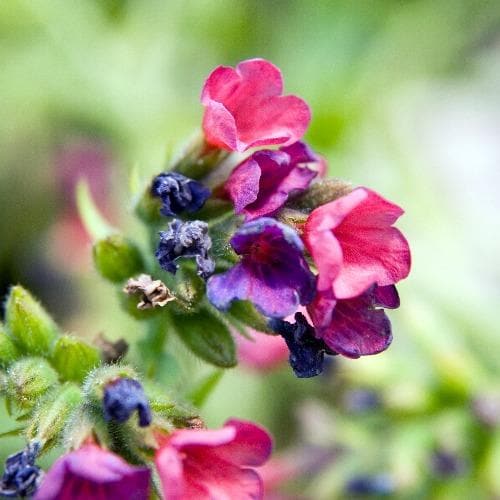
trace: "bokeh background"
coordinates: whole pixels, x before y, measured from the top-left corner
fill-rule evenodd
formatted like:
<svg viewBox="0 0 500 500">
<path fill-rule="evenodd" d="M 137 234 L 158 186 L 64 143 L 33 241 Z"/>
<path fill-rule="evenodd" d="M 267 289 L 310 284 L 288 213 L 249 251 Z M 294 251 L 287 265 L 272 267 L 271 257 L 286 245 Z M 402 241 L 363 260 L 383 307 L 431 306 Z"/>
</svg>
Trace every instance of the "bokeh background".
<svg viewBox="0 0 500 500">
<path fill-rule="evenodd" d="M 0 293 L 3 298 L 11 284 L 20 283 L 33 291 L 67 330 L 93 339 L 101 331 L 111 338 L 139 339 L 143 327 L 121 311 L 114 291 L 98 277 L 91 264 L 89 240 L 77 217 L 73 189 L 79 176 L 87 178 L 100 209 L 116 224 L 141 239 L 141 228 L 131 215 L 131 190 L 158 171 L 199 126 L 202 112 L 198 97 L 204 79 L 215 66 L 257 56 L 267 58 L 283 69 L 286 91 L 302 96 L 312 107 L 313 121 L 305 138 L 329 160 L 330 175 L 372 187 L 407 210 L 399 224 L 413 247 L 413 271 L 399 288 L 403 306 L 392 312 L 394 344 L 382 355 L 354 361 L 336 359 L 324 375 L 312 380 L 296 380 L 284 361 L 264 370 L 242 365 L 224 374 L 202 411 L 210 425 L 220 425 L 229 415 L 253 419 L 267 426 L 276 437 L 276 458 L 265 471 L 267 498 L 328 499 L 378 494 L 396 498 L 479 499 L 500 496 L 500 344 L 499 309 L 500 53 L 500 3 L 496 0 L 234 0 L 5 0 L 0 3 Z M 186 365 L 165 369 L 164 386 L 171 391 L 206 368 L 192 358 Z M 21 446 L 18 438 L 4 438 L 0 443 L 0 460 Z M 0 432 L 17 426 L 1 409 Z"/>
</svg>

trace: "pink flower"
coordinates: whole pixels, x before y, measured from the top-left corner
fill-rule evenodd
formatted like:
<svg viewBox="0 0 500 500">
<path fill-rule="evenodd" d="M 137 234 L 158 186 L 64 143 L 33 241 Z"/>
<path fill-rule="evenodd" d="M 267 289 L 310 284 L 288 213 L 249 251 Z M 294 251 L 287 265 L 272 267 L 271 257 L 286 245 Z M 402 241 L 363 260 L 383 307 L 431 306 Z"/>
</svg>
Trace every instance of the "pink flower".
<svg viewBox="0 0 500 500">
<path fill-rule="evenodd" d="M 276 335 L 270 335 L 248 328 L 247 332 L 253 338 L 249 339 L 239 335 L 235 336 L 238 348 L 238 354 L 239 362 L 244 366 L 253 370 L 260 371 L 264 371 L 271 370 L 280 366 L 289 359 L 289 351 L 283 337 Z"/>
<path fill-rule="evenodd" d="M 147 500 L 149 496 L 149 490 L 150 472 L 148 468 L 133 466 L 127 463 L 120 457 L 93 444 L 87 444 L 82 447 L 59 458 L 48 472 L 35 496 L 35 500 L 84 500 L 102 498 L 124 498 L 132 500 Z"/>
<path fill-rule="evenodd" d="M 251 220 L 262 216 L 271 215 L 281 208 L 286 202 L 290 194 L 298 193 L 308 187 L 322 166 L 320 160 L 305 143 L 299 141 L 291 146 L 283 147 L 278 150 L 259 150 L 233 170 L 225 184 L 225 189 L 235 206 L 235 212 L 245 214 L 246 220 Z"/>
<path fill-rule="evenodd" d="M 252 147 L 268 145 L 290 145 L 302 137 L 310 121 L 311 116 L 308 105 L 301 99 L 292 95 L 283 96 L 283 82 L 280 70 L 268 61 L 261 59 L 251 59 L 239 63 L 235 69 L 220 65 L 209 75 L 202 90 L 201 101 L 206 110 L 203 119 L 203 129 L 207 142 L 223 149 L 242 152 Z"/>
<path fill-rule="evenodd" d="M 263 498 L 263 487 L 261 478 L 252 467 L 262 465 L 269 457 L 272 446 L 271 438 L 264 429 L 252 423 L 231 418 L 220 430 L 197 430 L 187 429 L 175 431 L 165 439 L 157 453 L 155 460 L 161 481 L 163 493 L 167 500 L 251 500 Z"/>
<path fill-rule="evenodd" d="M 411 263 L 411 258 L 408 244 L 402 233 L 391 225 L 404 213 L 401 208 L 386 200 L 376 193 L 366 188 L 357 188 L 348 194 L 315 209 L 309 216 L 304 228 L 304 239 L 307 247 L 313 258 L 319 273 L 317 284 L 318 292 L 332 293 L 334 299 L 347 299 L 357 297 L 375 284 L 382 287 L 394 284 L 408 275 Z"/>
</svg>

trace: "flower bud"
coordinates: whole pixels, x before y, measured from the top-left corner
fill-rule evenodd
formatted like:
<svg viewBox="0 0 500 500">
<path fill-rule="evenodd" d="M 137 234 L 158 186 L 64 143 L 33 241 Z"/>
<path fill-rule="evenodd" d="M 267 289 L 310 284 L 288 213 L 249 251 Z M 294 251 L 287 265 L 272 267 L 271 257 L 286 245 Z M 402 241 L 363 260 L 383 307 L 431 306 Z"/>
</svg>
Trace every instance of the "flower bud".
<svg viewBox="0 0 500 500">
<path fill-rule="evenodd" d="M 97 269 L 103 277 L 113 282 L 122 282 L 131 276 L 140 272 L 143 270 L 143 260 L 140 252 L 136 245 L 120 234 L 114 234 L 98 241 L 94 244 L 93 251 L 94 262 Z"/>
<path fill-rule="evenodd" d="M 37 408 L 31 424 L 27 430 L 27 435 L 29 439 L 34 439 L 42 443 L 44 449 L 58 441 L 59 436 L 63 429 L 70 414 L 73 410 L 82 400 L 82 393 L 79 387 L 71 383 L 66 383 L 50 393 L 41 403 Z"/>
<path fill-rule="evenodd" d="M 47 392 L 46 391 L 58 383 L 58 377 L 56 372 L 45 359 L 36 357 L 28 357 L 20 360 L 14 363 L 10 368 L 7 375 L 6 390 L 8 398 L 16 403 L 20 408 L 31 409 L 36 403 L 38 398 Z"/>
<path fill-rule="evenodd" d="M 139 423 L 140 428 L 150 425 L 152 418 L 149 402 L 140 383 L 136 380 L 128 378 L 120 378 L 110 382 L 104 387 L 103 407 L 105 420 L 109 421 L 113 420 L 119 423 L 123 423 L 127 421 L 133 413 L 137 410 Z"/>
<path fill-rule="evenodd" d="M 100 354 L 97 349 L 80 339 L 67 335 L 59 337 L 55 344 L 51 359 L 52 364 L 58 372 L 62 380 L 81 382 L 88 374 L 93 369 L 100 363 Z"/>
<path fill-rule="evenodd" d="M 8 332 L 21 351 L 28 354 L 39 355 L 43 355 L 47 354 L 58 333 L 58 328 L 50 316 L 44 309 L 25 289 L 20 286 L 13 286 L 7 300 L 5 309 L 6 315 L 6 327 Z"/>
<path fill-rule="evenodd" d="M 0 497 L 10 498 L 27 497 L 31 497 L 37 489 L 42 478 L 43 473 L 39 467 L 34 464 L 40 448 L 39 442 L 34 442 L 27 445 L 27 447 L 19 452 L 11 455 L 6 460 L 3 476 L 0 480 Z"/>
<path fill-rule="evenodd" d="M 4 327 L 0 323 L 0 368 L 6 367 L 19 357 L 19 352 L 16 346 L 13 342 L 11 338 L 6 334 Z"/>
<path fill-rule="evenodd" d="M 108 365 L 97 368 L 91 372 L 86 379 L 83 387 L 84 395 L 89 402 L 100 407 L 104 394 L 105 388 L 108 384 L 121 378 L 139 379 L 139 378 L 135 370 L 127 366 L 117 365 Z"/>
</svg>

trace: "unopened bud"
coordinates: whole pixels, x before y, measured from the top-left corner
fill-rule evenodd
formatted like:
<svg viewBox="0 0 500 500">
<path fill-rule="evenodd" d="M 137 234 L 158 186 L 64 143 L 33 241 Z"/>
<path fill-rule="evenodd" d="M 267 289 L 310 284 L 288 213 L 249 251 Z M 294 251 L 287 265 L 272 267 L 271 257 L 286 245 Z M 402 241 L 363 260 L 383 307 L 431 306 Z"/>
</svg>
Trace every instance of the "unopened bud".
<svg viewBox="0 0 500 500">
<path fill-rule="evenodd" d="M 37 408 L 32 423 L 27 431 L 28 439 L 34 439 L 42 443 L 45 449 L 57 441 L 63 429 L 70 414 L 73 410 L 82 400 L 82 393 L 79 387 L 71 383 L 67 383 L 62 386 L 57 388 L 48 395 Z"/>
<path fill-rule="evenodd" d="M 45 359 L 36 357 L 32 357 L 22 359 L 14 363 L 10 368 L 7 374 L 6 390 L 8 398 L 15 403 L 21 408 L 29 409 L 33 407 L 39 398 L 58 383 L 58 376 L 56 372 Z"/>
<path fill-rule="evenodd" d="M 139 379 L 137 372 L 128 366 L 116 365 L 108 365 L 106 366 L 102 366 L 92 371 L 86 379 L 83 387 L 84 395 L 88 401 L 100 407 L 104 394 L 105 387 L 111 382 L 123 378 Z"/>
<path fill-rule="evenodd" d="M 13 286 L 7 300 L 5 309 L 6 315 L 6 327 L 9 334 L 21 351 L 28 354 L 43 355 L 48 353 L 51 345 L 57 336 L 58 332 L 58 328 L 50 316 L 44 309 L 25 289 L 20 286 Z"/>
<path fill-rule="evenodd" d="M 95 243 L 93 249 L 94 262 L 97 269 L 102 276 L 113 282 L 122 282 L 131 276 L 142 271 L 143 267 L 143 260 L 140 252 L 136 245 L 120 234 L 114 234 L 103 239 Z"/>
<path fill-rule="evenodd" d="M 4 368 L 11 364 L 13 361 L 19 357 L 19 352 L 16 346 L 12 340 L 5 331 L 4 327 L 0 323 L 0 368 Z"/>
<path fill-rule="evenodd" d="M 99 365 L 100 361 L 100 354 L 97 349 L 80 339 L 67 335 L 59 337 L 55 344 L 51 359 L 53 365 L 58 372 L 62 380 L 80 382 L 85 378 L 92 369 Z"/>
</svg>

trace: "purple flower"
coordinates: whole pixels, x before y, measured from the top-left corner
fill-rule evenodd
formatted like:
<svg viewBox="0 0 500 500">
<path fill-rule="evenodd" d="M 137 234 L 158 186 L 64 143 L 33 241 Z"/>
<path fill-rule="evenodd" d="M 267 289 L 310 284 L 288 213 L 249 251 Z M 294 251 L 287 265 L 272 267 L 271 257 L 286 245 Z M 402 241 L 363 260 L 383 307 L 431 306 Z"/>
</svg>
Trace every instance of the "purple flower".
<svg viewBox="0 0 500 500">
<path fill-rule="evenodd" d="M 6 461 L 3 475 L 0 481 L 0 497 L 13 498 L 32 496 L 36 490 L 41 480 L 42 474 L 40 468 L 34 464 L 40 448 L 39 442 L 33 442 L 21 451 L 9 456 Z"/>
<path fill-rule="evenodd" d="M 46 475 L 36 495 L 34 500 L 84 500 L 102 498 L 118 499 L 123 498 L 134 500 L 147 500 L 149 496 L 149 488 L 150 472 L 147 467 L 139 467 L 130 465 L 117 455 L 91 443 L 83 446 L 77 450 L 64 455 L 56 461 Z"/>
<path fill-rule="evenodd" d="M 307 308 L 316 329 L 316 337 L 322 339 L 329 348 L 342 355 L 351 358 L 359 358 L 360 356 L 377 354 L 388 348 L 392 340 L 391 323 L 382 308 L 395 308 L 399 306 L 399 298 L 395 286 L 379 287 L 373 285 L 364 293 L 352 299 L 335 300 L 332 293 L 326 292 L 318 292 L 313 302 Z"/>
<path fill-rule="evenodd" d="M 169 172 L 158 175 L 153 181 L 151 191 L 153 195 L 161 198 L 162 202 L 161 214 L 167 216 L 174 216 L 184 211 L 191 212 L 195 212 L 201 208 L 210 195 L 210 190 L 200 183 L 176 172 Z"/>
<path fill-rule="evenodd" d="M 225 184 L 225 189 L 235 206 L 236 213 L 245 215 L 247 221 L 263 216 L 271 215 L 285 204 L 290 194 L 302 191 L 307 188 L 319 171 L 308 168 L 311 163 L 316 163 L 319 169 L 319 159 L 304 142 L 296 142 L 295 144 L 275 150 L 262 150 L 255 153 L 236 167 L 231 174 Z"/>
<path fill-rule="evenodd" d="M 259 218 L 241 226 L 229 242 L 236 253 L 242 256 L 241 261 L 225 273 L 210 277 L 207 286 L 207 294 L 210 301 L 215 307 L 224 310 L 228 308 L 233 300 L 249 300 L 265 315 L 271 317 L 284 317 L 295 312 L 300 304 L 307 304 L 313 299 L 315 288 L 315 279 L 303 256 L 303 244 L 293 229 L 271 218 Z"/>
<path fill-rule="evenodd" d="M 144 427 L 150 425 L 152 418 L 150 406 L 141 384 L 135 380 L 127 378 L 118 378 L 120 379 L 107 384 L 104 390 L 103 404 L 104 412 L 104 416 L 107 421 L 113 420 L 120 423 L 125 423 L 136 409 L 139 417 L 139 426 Z"/>
<path fill-rule="evenodd" d="M 167 231 L 160 232 L 160 241 L 157 249 L 155 255 L 158 260 L 161 267 L 170 273 L 175 274 L 179 266 L 176 262 L 179 258 L 195 258 L 198 269 L 198 274 L 205 279 L 213 272 L 215 265 L 214 261 L 209 257 L 208 252 L 211 247 L 211 240 L 208 234 L 208 226 L 205 222 L 199 221 L 194 221 L 182 222 L 175 218 L 169 225 Z"/>
<path fill-rule="evenodd" d="M 300 378 L 307 378 L 319 375 L 323 370 L 324 354 L 336 354 L 328 348 L 322 340 L 315 338 L 314 329 L 308 322 L 304 315 L 299 312 L 295 314 L 295 323 L 290 323 L 280 319 L 272 319 L 270 322 L 270 327 L 284 338 L 290 351 L 289 362 L 296 376 Z"/>
</svg>

